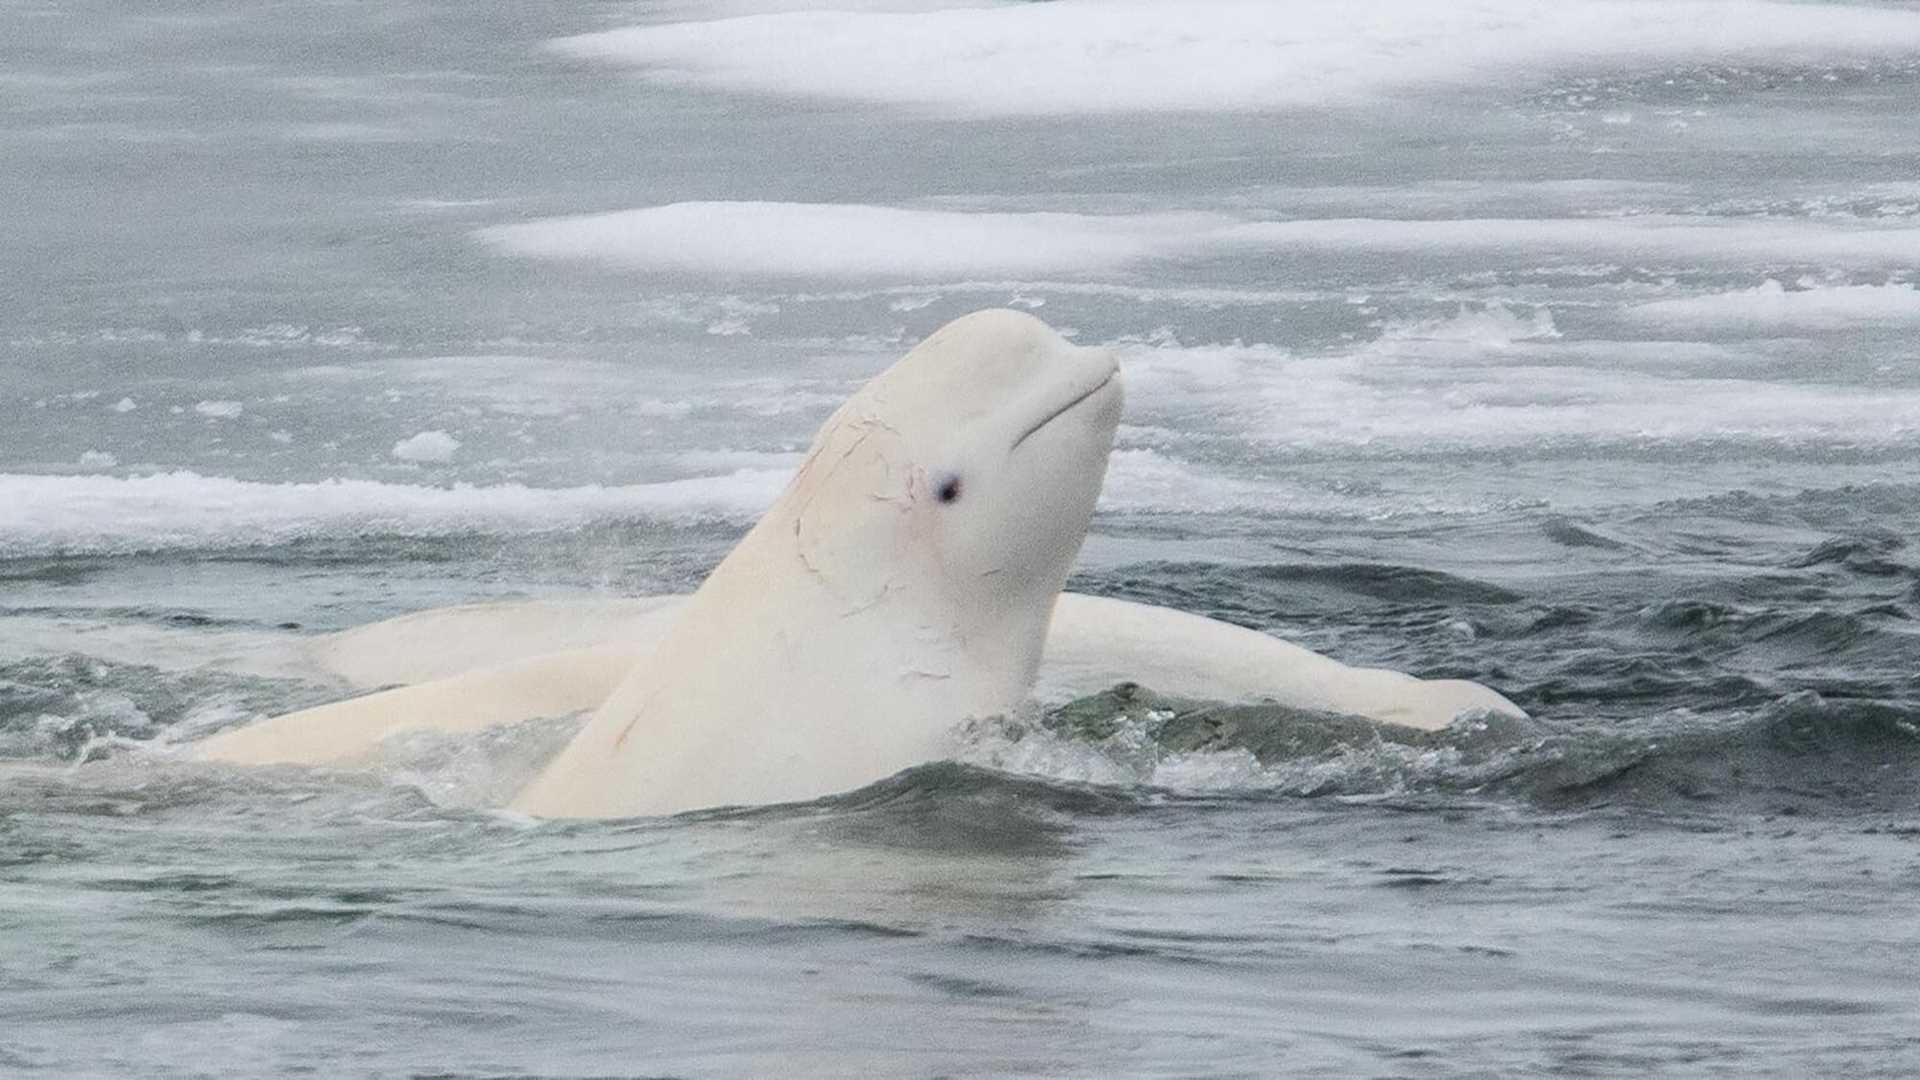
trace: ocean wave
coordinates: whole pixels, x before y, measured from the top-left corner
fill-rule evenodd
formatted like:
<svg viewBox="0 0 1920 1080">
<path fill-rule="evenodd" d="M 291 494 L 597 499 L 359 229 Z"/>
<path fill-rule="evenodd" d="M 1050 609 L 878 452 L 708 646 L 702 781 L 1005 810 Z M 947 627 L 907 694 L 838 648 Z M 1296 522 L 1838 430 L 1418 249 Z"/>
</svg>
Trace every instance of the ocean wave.
<svg viewBox="0 0 1920 1080">
<path fill-rule="evenodd" d="M 1836 537 L 1822 542 L 1788 564 L 1792 568 L 1801 569 L 1822 566 L 1831 566 L 1870 576 L 1897 576 L 1920 577 L 1920 566 L 1911 561 L 1904 561 L 1896 554 L 1906 549 L 1908 541 L 1897 535 L 1881 532 Z"/>
<path fill-rule="evenodd" d="M 262 715 L 320 703 L 339 691 L 287 680 L 196 669 L 168 671 L 138 663 L 118 662 L 78 653 L 61 653 L 0 660 L 0 759 L 37 759 L 77 763 L 95 759 L 112 747 L 175 740 Z"/>
<path fill-rule="evenodd" d="M 1837 385 L 1750 377 L 1747 371 L 1638 370 L 1611 365 L 1607 342 L 1562 340 L 1549 308 L 1463 307 L 1452 315 L 1385 325 L 1373 339 L 1325 352 L 1299 352 L 1266 344 L 1181 345 L 1125 341 L 1115 346 L 1129 389 L 1129 424 L 1135 432 L 1162 432 L 1169 441 L 1225 428 L 1234 438 L 1279 451 L 1337 447 L 1362 452 L 1424 453 L 1451 447 L 1488 448 L 1577 444 L 1589 447 L 1739 441 L 1852 445 L 1909 444 L 1920 432 L 1920 390 L 1875 384 Z"/>
<path fill-rule="evenodd" d="M 1521 594 L 1497 585 L 1432 569 L 1377 563 L 1257 563 L 1236 565 L 1165 561 L 1138 563 L 1100 574 L 1096 582 L 1099 593 L 1182 610 L 1199 611 L 1238 622 L 1262 622 L 1276 617 L 1299 618 L 1320 614 L 1356 616 L 1360 613 L 1388 609 L 1514 605 L 1523 600 Z"/>
<path fill-rule="evenodd" d="M 859 842 L 1015 853 L 1059 846 L 1072 819 L 1152 810 L 1170 799 L 1313 799 L 1518 802 L 1549 809 L 1622 809 L 1660 813 L 1873 813 L 1912 809 L 1920 782 L 1920 707 L 1907 700 L 1829 696 L 1808 691 L 1734 698 L 1712 713 L 1670 708 L 1624 720 L 1467 717 L 1442 730 L 1425 731 L 1274 704 L 1229 704 L 1168 697 L 1131 683 L 1056 707 L 969 722 L 958 729 L 955 757 L 910 769 L 854 791 L 795 806 L 714 810 L 695 817 L 828 816 L 834 834 Z M 197 800 L 237 801 L 280 789 L 366 791 L 368 783 L 408 790 L 444 812 L 500 806 L 577 731 L 578 717 L 531 721 L 476 734 L 423 733 L 393 740 L 363 770 L 213 770 L 177 760 L 172 748 L 205 732 L 315 703 L 338 691 L 302 683 L 208 671 L 169 672 L 71 655 L 10 662 L 0 671 L 0 758 L 47 771 L 45 789 L 60 796 L 157 806 Z M 73 766 L 106 757 L 111 768 Z"/>
<path fill-rule="evenodd" d="M 1137 802 L 1149 788 L 1186 796 L 1291 798 L 1433 796 L 1512 798 L 1552 808 L 1624 807 L 1643 810 L 1691 812 L 1720 806 L 1732 810 L 1871 812 L 1910 808 L 1920 783 L 1920 707 L 1899 701 L 1831 699 L 1806 691 L 1714 716 L 1676 710 L 1636 721 L 1578 725 L 1488 716 L 1428 732 L 1275 705 L 1222 705 L 1168 698 L 1127 683 L 1036 717 L 984 722 L 970 727 L 962 762 L 1063 783 L 1073 792 L 1086 783 L 1130 791 Z"/>
</svg>

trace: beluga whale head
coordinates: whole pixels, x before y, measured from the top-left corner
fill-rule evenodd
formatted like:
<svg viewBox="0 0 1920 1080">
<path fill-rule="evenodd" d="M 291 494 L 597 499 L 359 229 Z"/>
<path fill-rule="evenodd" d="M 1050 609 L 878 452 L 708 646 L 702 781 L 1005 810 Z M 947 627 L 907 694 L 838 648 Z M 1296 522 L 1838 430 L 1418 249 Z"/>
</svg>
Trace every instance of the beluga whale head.
<svg viewBox="0 0 1920 1080">
<path fill-rule="evenodd" d="M 864 386 L 825 422 L 789 488 L 703 583 L 675 628 L 629 675 L 572 743 L 514 802 L 517 809 L 548 816 L 611 817 L 811 798 L 873 782 L 905 767 L 941 757 L 956 722 L 1014 708 L 1032 688 L 1056 597 L 1082 544 L 1105 474 L 1123 399 L 1116 364 L 1104 350 L 1074 347 L 1030 314 L 993 309 L 950 322 Z"/>
<path fill-rule="evenodd" d="M 824 424 L 800 472 L 763 527 L 791 522 L 796 556 L 821 584 L 855 605 L 891 603 L 916 606 L 924 619 L 947 622 L 961 635 L 1006 633 L 1044 617 L 1077 555 L 1102 484 L 1123 399 L 1117 369 L 1106 350 L 1073 347 L 1030 314 L 991 309 L 952 321 L 857 393 Z"/>
</svg>

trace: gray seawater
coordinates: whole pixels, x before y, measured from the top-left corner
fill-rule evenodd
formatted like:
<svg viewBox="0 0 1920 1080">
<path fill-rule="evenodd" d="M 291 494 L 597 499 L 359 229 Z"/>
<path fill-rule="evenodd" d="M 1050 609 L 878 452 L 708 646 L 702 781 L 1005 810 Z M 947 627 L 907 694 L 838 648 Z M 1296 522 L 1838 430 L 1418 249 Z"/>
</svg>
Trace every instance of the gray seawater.
<svg viewBox="0 0 1920 1080">
<path fill-rule="evenodd" d="M 1867 8 L 1829 5 L 1801 43 L 1527 53 L 1525 33 L 1476 52 L 1484 78 L 1415 77 L 1459 36 L 1355 54 L 1337 93 L 1303 77 L 1272 101 L 1122 114 L 1069 105 L 999 114 L 730 83 L 690 60 L 662 73 L 556 53 L 548 40 L 617 26 L 745 15 L 754 5 L 248 4 L 0 6 L 0 1075 L 133 1077 L 1036 1076 L 1915 1076 L 1920 1064 L 1920 370 L 1920 51 L 1822 42 Z M 821 802 L 612 823 L 540 823 L 487 809 L 566 732 L 563 724 L 408 746 L 377 771 L 227 770 L 182 763 L 169 744 L 336 694 L 274 665 L 305 636 L 445 603 L 686 590 L 727 550 L 837 400 L 946 318 L 1009 303 L 1120 352 L 1131 394 L 1111 479 L 1073 587 L 1207 613 L 1357 662 L 1496 685 L 1535 718 L 1416 735 L 1268 707 L 1169 701 L 1137 688 L 967 728 L 960 755 Z M 1286 243 L 1181 245 L 1138 259 L 1024 270 L 779 272 L 519 257 L 476 234 L 490 226 L 691 200 L 856 203 L 953 212 L 1190 213 L 1295 227 Z M 1379 20 L 1302 18 L 1325 54 L 1420 21 L 1391 5 Z M 1749 29 L 1787 17 L 1756 2 L 1714 16 Z M 1135 44 L 1204 31 L 1176 12 Z"/>
</svg>

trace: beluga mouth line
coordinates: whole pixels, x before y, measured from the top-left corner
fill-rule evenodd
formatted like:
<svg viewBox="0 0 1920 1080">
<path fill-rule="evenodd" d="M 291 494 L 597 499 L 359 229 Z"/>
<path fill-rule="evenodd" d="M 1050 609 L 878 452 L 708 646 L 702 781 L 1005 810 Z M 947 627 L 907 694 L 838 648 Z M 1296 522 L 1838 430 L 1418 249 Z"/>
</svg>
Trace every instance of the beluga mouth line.
<svg viewBox="0 0 1920 1080">
<path fill-rule="evenodd" d="M 1100 383 L 1054 410 L 1026 430 L 1014 440 L 1009 449 L 1016 449 L 1028 438 L 1112 384 L 1118 378 L 1118 368 L 1114 367 Z"/>
</svg>

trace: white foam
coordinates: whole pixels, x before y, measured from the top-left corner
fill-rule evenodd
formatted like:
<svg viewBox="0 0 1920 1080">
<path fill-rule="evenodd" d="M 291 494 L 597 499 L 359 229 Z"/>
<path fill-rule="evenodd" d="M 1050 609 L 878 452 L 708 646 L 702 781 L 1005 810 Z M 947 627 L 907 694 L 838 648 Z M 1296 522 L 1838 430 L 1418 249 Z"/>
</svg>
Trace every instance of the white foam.
<svg viewBox="0 0 1920 1080">
<path fill-rule="evenodd" d="M 1211 214 L 1102 215 L 1054 213 L 966 213 L 864 205 L 760 202 L 689 202 L 607 213 L 555 218 L 478 230 L 477 237 L 498 249 L 518 255 L 552 259 L 591 259 L 651 270 L 730 274 L 919 277 L 979 274 L 1068 272 L 1112 269 L 1180 248 L 1190 236 L 1231 224 Z"/>
<path fill-rule="evenodd" d="M 303 648 L 300 635 L 281 630 L 221 630 L 66 616 L 48 616 L 12 613 L 0 621 L 0 650 L 10 656 L 76 654 L 119 663 L 147 665 L 175 672 L 209 667 L 272 678 L 295 678 L 317 681 L 321 676 Z"/>
<path fill-rule="evenodd" d="M 1134 343 L 1117 348 L 1129 395 L 1130 443 L 1163 439 L 1163 449 L 1184 455 L 1195 438 L 1295 449 L 1339 448 L 1395 453 L 1457 448 L 1498 449 L 1563 442 L 1709 441 L 1718 439 L 1811 440 L 1840 446 L 1910 441 L 1920 435 L 1920 389 L 1787 381 L 1663 369 L 1633 370 L 1610 365 L 1602 342 L 1564 342 L 1553 335 L 1550 315 L 1467 309 L 1450 319 L 1390 329 L 1376 340 L 1332 354 L 1297 354 L 1269 346 L 1230 345 L 1179 347 Z M 1189 501 L 1221 500 L 1237 505 L 1257 492 L 1218 489 L 1199 479 L 1160 476 L 1152 462 L 1120 458 L 1115 467 L 1117 490 L 1159 500 L 1153 490 L 1190 491 Z"/>
<path fill-rule="evenodd" d="M 1464 760 L 1457 749 L 1415 747 L 1383 740 L 1334 748 L 1309 756 L 1262 763 L 1250 750 L 1240 747 L 1192 751 L 1172 751 L 1161 743 L 1161 733 L 1172 712 L 1147 712 L 1143 717 L 1119 713 L 1110 718 L 1111 734 L 1097 740 L 1048 728 L 1025 711 L 1012 717 L 965 723 L 954 731 L 953 748 L 956 759 L 990 768 L 1076 783 L 1146 785 L 1185 794 L 1264 791 L 1311 795 L 1337 790 L 1385 793 L 1404 791 L 1409 780 L 1459 774 Z"/>
<path fill-rule="evenodd" d="M 1137 513 L 1214 513 L 1231 511 L 1265 513 L 1283 509 L 1292 512 L 1335 514 L 1352 509 L 1351 500 L 1334 500 L 1274 477 L 1243 478 L 1200 467 L 1152 448 L 1124 448 L 1113 451 L 1100 501 L 1101 510 Z"/>
<path fill-rule="evenodd" d="M 1300 0 L 1285 4 L 1262 0 L 1055 0 L 1049 3 L 917 12 L 797 11 L 627 28 L 560 39 L 553 46 L 569 55 L 639 66 L 655 81 L 762 93 L 896 104 L 969 114 L 1025 114 L 1272 109 L 1361 99 L 1429 84 L 1485 84 L 1554 68 L 1766 60 L 1793 62 L 1905 55 L 1920 47 L 1920 14 L 1894 7 L 1735 0 L 1480 0 L 1438 4 L 1429 0 Z"/>
<path fill-rule="evenodd" d="M 221 400 L 203 400 L 196 403 L 193 408 L 198 415 L 213 419 L 230 419 L 240 416 L 244 410 L 243 404 L 237 401 Z"/>
<path fill-rule="evenodd" d="M 264 483 L 182 472 L 130 477 L 0 474 L 0 557 L 271 544 L 306 538 L 368 534 L 431 536 L 475 532 L 503 534 L 547 531 L 603 521 L 658 519 L 752 521 L 776 497 L 791 475 L 786 469 L 743 469 L 724 475 L 640 485 L 536 488 L 519 485 L 433 487 L 338 479 L 306 483 Z"/>
<path fill-rule="evenodd" d="M 1780 281 L 1770 280 L 1750 289 L 1649 302 L 1627 309 L 1625 314 L 1632 320 L 1661 326 L 1720 332 L 1746 330 L 1763 332 L 1784 328 L 1820 330 L 1853 329 L 1872 324 L 1904 324 L 1920 321 L 1920 287 L 1899 284 L 1801 287 L 1789 291 Z"/>
<path fill-rule="evenodd" d="M 1463 308 L 1451 316 L 1396 324 L 1387 327 L 1382 337 L 1389 341 L 1414 342 L 1422 341 L 1456 343 L 1492 350 L 1502 349 L 1520 342 L 1557 339 L 1561 336 L 1548 308 L 1542 305 L 1525 312 L 1502 304 L 1493 304 L 1482 308 Z"/>
</svg>

